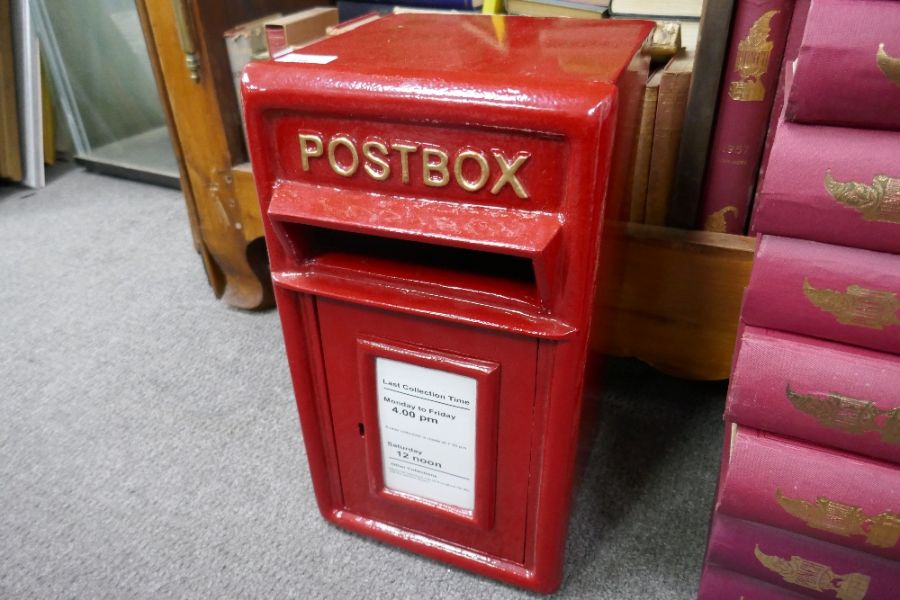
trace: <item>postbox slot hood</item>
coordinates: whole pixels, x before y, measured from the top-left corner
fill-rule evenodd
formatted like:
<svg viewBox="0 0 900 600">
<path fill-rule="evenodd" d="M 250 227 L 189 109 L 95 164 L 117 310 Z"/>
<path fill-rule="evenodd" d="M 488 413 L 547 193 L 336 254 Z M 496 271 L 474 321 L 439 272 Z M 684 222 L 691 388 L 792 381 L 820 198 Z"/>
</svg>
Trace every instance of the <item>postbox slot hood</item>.
<svg viewBox="0 0 900 600">
<path fill-rule="evenodd" d="M 529 258 L 536 258 L 551 248 L 560 232 L 561 224 L 558 214 L 514 208 L 479 205 L 423 198 L 387 195 L 292 182 L 279 182 L 274 189 L 268 211 L 273 220 L 300 223 L 388 237 L 411 239 Z"/>
<path fill-rule="evenodd" d="M 556 316 L 531 306 L 506 302 L 488 293 L 444 286 L 422 285 L 418 281 L 396 286 L 389 275 L 378 273 L 374 277 L 358 278 L 354 269 L 326 262 L 311 264 L 299 270 L 272 270 L 272 277 L 275 285 L 294 292 L 332 298 L 353 303 L 452 322 L 478 326 L 533 337 L 558 340 L 568 338 L 576 333 L 576 328 L 570 323 Z"/>
<path fill-rule="evenodd" d="M 268 211 L 274 233 L 285 253 L 272 261 L 274 282 L 291 289 L 427 314 L 502 328 L 512 326 L 520 332 L 545 337 L 566 337 L 574 328 L 553 313 L 555 267 L 560 253 L 560 224 L 556 215 L 420 199 L 361 193 L 305 184 L 277 184 Z"/>
<path fill-rule="evenodd" d="M 274 188 L 268 211 L 273 223 L 289 222 L 380 237 L 414 241 L 445 247 L 462 248 L 486 253 L 526 259 L 531 262 L 530 272 L 537 288 L 538 304 L 549 307 L 558 295 L 556 274 L 561 252 L 560 236 L 562 227 L 558 214 L 546 212 L 503 207 L 487 206 L 424 198 L 388 195 L 292 182 L 279 182 Z"/>
</svg>

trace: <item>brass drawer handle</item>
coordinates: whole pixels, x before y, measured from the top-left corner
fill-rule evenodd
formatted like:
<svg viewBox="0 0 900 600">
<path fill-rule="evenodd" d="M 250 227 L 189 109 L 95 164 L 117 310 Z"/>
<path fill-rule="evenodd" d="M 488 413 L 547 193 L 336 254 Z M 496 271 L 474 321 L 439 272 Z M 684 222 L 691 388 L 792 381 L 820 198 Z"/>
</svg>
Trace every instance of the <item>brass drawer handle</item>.
<svg viewBox="0 0 900 600">
<path fill-rule="evenodd" d="M 188 0 L 172 0 L 177 30 L 181 47 L 185 57 L 185 63 L 191 78 L 195 83 L 199 83 L 200 79 L 200 63 L 198 54 L 196 49 L 195 36 Z"/>
</svg>

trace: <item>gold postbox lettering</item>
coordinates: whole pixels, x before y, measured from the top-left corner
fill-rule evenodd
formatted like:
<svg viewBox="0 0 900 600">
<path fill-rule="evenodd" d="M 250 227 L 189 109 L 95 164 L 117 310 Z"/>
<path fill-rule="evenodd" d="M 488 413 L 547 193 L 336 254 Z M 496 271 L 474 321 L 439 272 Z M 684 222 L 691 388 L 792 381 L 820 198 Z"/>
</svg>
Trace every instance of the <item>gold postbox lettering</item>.
<svg viewBox="0 0 900 600">
<path fill-rule="evenodd" d="M 391 145 L 391 149 L 398 151 L 400 153 L 401 163 L 401 179 L 402 183 L 407 184 L 409 183 L 409 162 L 408 155 L 417 151 L 417 146 L 403 143 L 395 143 Z"/>
<path fill-rule="evenodd" d="M 531 155 L 526 152 L 519 152 L 512 162 L 508 162 L 505 156 L 496 150 L 492 153 L 501 169 L 501 174 L 490 190 L 492 194 L 498 194 L 507 183 L 511 186 L 518 197 L 525 199 L 529 197 L 527 192 L 524 187 L 516 176 L 516 172 Z"/>
<path fill-rule="evenodd" d="M 396 163 L 392 162 L 392 153 L 399 154 L 400 182 L 408 186 L 411 182 L 410 155 L 421 152 L 421 183 L 430 187 L 445 187 L 453 180 L 458 187 L 467 192 L 478 192 L 487 186 L 492 174 L 496 176 L 489 190 L 491 195 L 499 195 L 508 185 L 519 199 L 528 199 L 530 195 L 519 176 L 519 171 L 532 155 L 528 152 L 520 151 L 508 158 L 503 152 L 495 148 L 490 151 L 491 163 L 487 153 L 477 148 L 467 147 L 457 150 L 453 158 L 451 174 L 451 153 L 439 146 L 414 143 L 402 140 L 384 141 L 376 137 L 369 137 L 360 145 L 350 136 L 342 134 L 329 138 L 315 133 L 299 133 L 301 169 L 310 172 L 312 159 L 326 156 L 329 167 L 336 174 L 343 177 L 353 177 L 361 168 L 373 180 L 381 182 L 389 180 L 395 171 Z M 467 161 L 473 162 L 478 169 L 473 171 L 471 166 L 466 170 Z"/>
<path fill-rule="evenodd" d="M 355 174 L 359 165 L 359 157 L 354 143 L 347 136 L 339 136 L 331 139 L 328 144 L 328 162 L 334 172 L 342 176 L 349 177 Z M 337 160 L 336 151 L 339 146 L 345 147 L 350 153 L 351 157 L 351 161 L 349 165 L 343 165 Z"/>
<path fill-rule="evenodd" d="M 437 148 L 425 148 L 422 153 L 423 159 L 422 163 L 423 173 L 423 180 L 426 185 L 432 187 L 442 187 L 448 184 L 450 177 L 448 168 L 449 156 L 445 151 Z M 433 158 L 437 158 L 437 162 L 432 161 Z"/>
<path fill-rule="evenodd" d="M 310 166 L 309 161 L 309 157 L 321 157 L 323 153 L 323 143 L 320 136 L 312 134 L 299 134 L 301 164 L 303 171 L 309 171 Z"/>
<path fill-rule="evenodd" d="M 365 142 L 362 147 L 363 155 L 367 161 L 364 166 L 364 170 L 369 176 L 378 181 L 385 181 L 390 177 L 391 169 L 390 164 L 384 157 L 373 154 L 373 150 L 376 150 L 384 156 L 388 155 L 388 149 L 386 145 L 379 141 L 371 140 Z M 372 163 L 378 167 L 377 169 Z"/>
<path fill-rule="evenodd" d="M 490 168 L 487 160 L 483 153 L 469 149 L 460 152 L 456 157 L 454 163 L 454 174 L 457 184 L 463 189 L 469 192 L 474 192 L 478 191 L 484 187 L 490 175 Z M 463 172 L 463 166 L 466 159 L 475 161 L 481 171 L 477 180 L 472 181 L 465 178 Z"/>
</svg>

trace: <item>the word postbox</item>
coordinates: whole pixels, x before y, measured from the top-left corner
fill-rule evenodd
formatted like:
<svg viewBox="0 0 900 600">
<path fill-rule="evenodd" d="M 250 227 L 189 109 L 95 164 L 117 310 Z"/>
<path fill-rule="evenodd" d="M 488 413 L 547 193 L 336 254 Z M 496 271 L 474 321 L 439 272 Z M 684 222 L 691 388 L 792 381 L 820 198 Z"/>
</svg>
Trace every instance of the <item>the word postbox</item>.
<svg viewBox="0 0 900 600">
<path fill-rule="evenodd" d="M 603 22 L 519 17 L 404 15 L 387 17 L 270 61 L 250 64 L 242 78 L 247 129 L 278 304 L 316 496 L 322 514 L 336 525 L 508 582 L 545 592 L 559 587 L 582 417 L 603 215 L 617 112 L 617 86 L 653 27 L 642 21 Z"/>
</svg>

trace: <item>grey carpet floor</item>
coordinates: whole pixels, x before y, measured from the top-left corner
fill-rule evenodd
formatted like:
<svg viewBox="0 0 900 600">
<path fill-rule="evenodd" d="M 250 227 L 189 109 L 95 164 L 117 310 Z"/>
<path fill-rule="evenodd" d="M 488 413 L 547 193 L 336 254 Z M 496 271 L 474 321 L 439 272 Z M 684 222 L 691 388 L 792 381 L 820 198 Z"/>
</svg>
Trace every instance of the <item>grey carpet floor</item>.
<svg viewBox="0 0 900 600">
<path fill-rule="evenodd" d="M 69 169 L 40 191 L 0 188 L 0 598 L 524 598 L 532 595 L 339 530 L 323 522 L 315 507 L 276 314 L 239 312 L 215 300 L 191 244 L 184 205 L 178 192 Z M 691 383 L 666 377 L 633 360 L 610 362 L 600 435 L 576 497 L 561 598 L 624 599 L 681 599 L 695 596 L 720 453 L 724 385 Z"/>
</svg>

